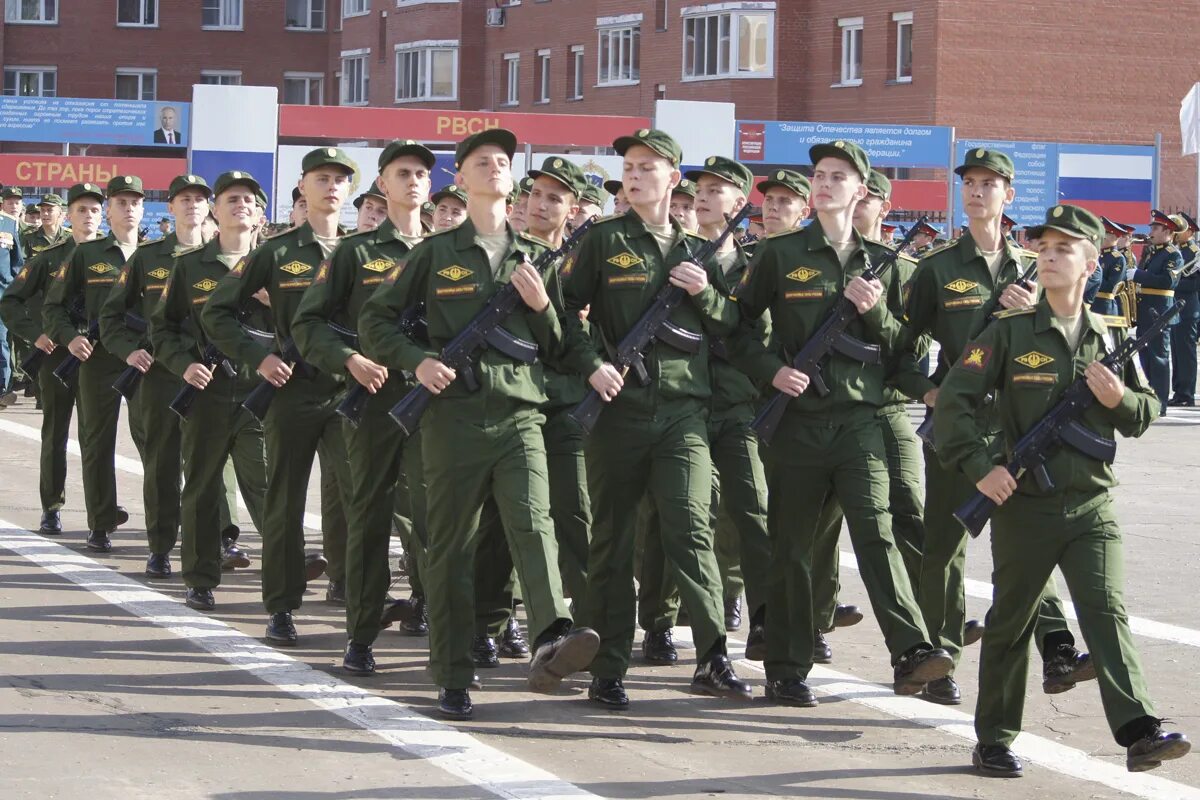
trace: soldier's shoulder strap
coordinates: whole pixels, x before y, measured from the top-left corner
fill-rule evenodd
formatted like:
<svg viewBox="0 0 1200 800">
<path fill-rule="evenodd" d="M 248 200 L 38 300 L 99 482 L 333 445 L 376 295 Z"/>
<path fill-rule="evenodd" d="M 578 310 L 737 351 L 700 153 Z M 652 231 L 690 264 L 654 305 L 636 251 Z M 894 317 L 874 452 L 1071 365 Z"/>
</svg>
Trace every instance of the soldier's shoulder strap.
<svg viewBox="0 0 1200 800">
<path fill-rule="evenodd" d="M 958 244 L 959 240 L 958 238 L 954 238 L 920 255 L 920 260 L 924 260 L 948 250 Z"/>
<path fill-rule="evenodd" d="M 1129 327 L 1129 321 L 1122 315 L 1113 315 L 1097 314 L 1108 328 L 1123 329 Z"/>
<path fill-rule="evenodd" d="M 206 245 L 204 244 L 200 244 L 198 245 L 190 246 L 176 252 L 175 255 L 176 258 L 191 254 L 203 250 Z"/>
<path fill-rule="evenodd" d="M 1032 305 L 1027 306 L 1000 310 L 994 314 L 994 319 L 1006 319 L 1036 313 L 1036 306 Z"/>
</svg>

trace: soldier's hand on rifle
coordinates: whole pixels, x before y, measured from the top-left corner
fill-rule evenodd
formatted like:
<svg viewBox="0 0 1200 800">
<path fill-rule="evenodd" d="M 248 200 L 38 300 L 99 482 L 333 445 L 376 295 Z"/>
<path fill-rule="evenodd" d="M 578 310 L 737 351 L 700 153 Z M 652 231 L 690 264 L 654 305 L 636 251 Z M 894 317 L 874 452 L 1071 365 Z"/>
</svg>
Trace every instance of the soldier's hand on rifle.
<svg viewBox="0 0 1200 800">
<path fill-rule="evenodd" d="M 797 397 L 807 389 L 810 381 L 809 376 L 802 372 L 793 368 L 784 366 L 779 369 L 772 381 L 772 385 L 780 391 L 793 397 Z"/>
<path fill-rule="evenodd" d="M 40 334 L 34 343 L 34 347 L 47 354 L 51 354 L 56 348 L 55 343 L 45 334 Z"/>
<path fill-rule="evenodd" d="M 126 361 L 127 365 L 134 367 L 143 373 L 146 373 L 154 363 L 154 358 L 149 352 L 143 349 L 139 349 L 130 354 Z"/>
<path fill-rule="evenodd" d="M 285 384 L 290 378 L 292 374 L 292 368 L 278 356 L 270 353 L 260 364 L 257 369 L 257 373 L 266 381 L 277 388 Z"/>
<path fill-rule="evenodd" d="M 670 272 L 669 279 L 671 284 L 686 291 L 691 297 L 699 294 L 708 284 L 708 276 L 704 268 L 692 262 L 682 262 L 674 267 Z"/>
<path fill-rule="evenodd" d="M 1094 361 L 1085 368 L 1084 374 L 1089 388 L 1100 404 L 1109 409 L 1116 408 L 1122 400 L 1125 392 L 1125 385 L 1118 375 L 1098 361 Z"/>
<path fill-rule="evenodd" d="M 511 281 L 525 303 L 530 309 L 538 313 L 544 312 L 551 303 L 541 278 L 533 267 L 527 261 L 523 261 L 512 274 Z"/>
<path fill-rule="evenodd" d="M 848 284 L 844 292 L 845 297 L 853 303 L 860 314 L 864 314 L 871 310 L 879 301 L 883 291 L 882 283 L 877 279 L 868 281 L 859 276 L 855 276 Z"/>
<path fill-rule="evenodd" d="M 1037 285 L 1030 281 L 1028 290 L 1017 283 L 1008 284 L 1002 292 L 1000 300 L 1000 305 L 1005 308 L 1019 308 L 1034 305 L 1037 301 Z"/>
<path fill-rule="evenodd" d="M 922 400 L 927 407 L 934 408 L 938 394 L 938 388 L 934 388 L 929 390 L 923 395 Z"/>
<path fill-rule="evenodd" d="M 202 390 L 211 382 L 213 375 L 213 371 L 201 363 L 196 362 L 189 365 L 185 370 L 183 377 L 184 381 L 195 388 Z"/>
<path fill-rule="evenodd" d="M 68 346 L 68 351 L 81 362 L 87 360 L 93 352 L 93 346 L 86 336 L 79 335 L 72 339 Z"/>
<path fill-rule="evenodd" d="M 416 376 L 420 383 L 433 394 L 440 394 L 456 378 L 456 372 L 435 358 L 426 358 L 416 368 Z"/>
<path fill-rule="evenodd" d="M 995 466 L 987 475 L 976 484 L 978 490 L 998 506 L 1002 504 L 1011 497 L 1017 486 L 1016 480 L 1011 476 L 1005 467 Z"/>
<path fill-rule="evenodd" d="M 355 352 L 345 362 L 346 369 L 357 382 L 367 389 L 370 394 L 375 394 L 384 384 L 389 376 L 387 368 L 376 363 Z"/>
<path fill-rule="evenodd" d="M 592 374 L 588 379 L 591 386 L 605 402 L 611 402 L 621 390 L 623 386 L 623 378 L 620 372 L 611 364 L 605 363 Z"/>
</svg>

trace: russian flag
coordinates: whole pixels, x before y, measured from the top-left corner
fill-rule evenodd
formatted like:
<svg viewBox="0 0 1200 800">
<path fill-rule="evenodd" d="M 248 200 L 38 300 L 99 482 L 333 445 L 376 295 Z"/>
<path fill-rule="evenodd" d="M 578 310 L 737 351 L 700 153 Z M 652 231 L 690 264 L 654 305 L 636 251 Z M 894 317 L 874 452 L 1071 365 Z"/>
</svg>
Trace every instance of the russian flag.
<svg viewBox="0 0 1200 800">
<path fill-rule="evenodd" d="M 1152 155 L 1124 155 L 1090 152 L 1065 152 L 1059 151 L 1059 202 L 1077 205 L 1121 223 L 1143 226 L 1147 224 L 1150 216 L 1153 193 L 1154 159 Z"/>
</svg>

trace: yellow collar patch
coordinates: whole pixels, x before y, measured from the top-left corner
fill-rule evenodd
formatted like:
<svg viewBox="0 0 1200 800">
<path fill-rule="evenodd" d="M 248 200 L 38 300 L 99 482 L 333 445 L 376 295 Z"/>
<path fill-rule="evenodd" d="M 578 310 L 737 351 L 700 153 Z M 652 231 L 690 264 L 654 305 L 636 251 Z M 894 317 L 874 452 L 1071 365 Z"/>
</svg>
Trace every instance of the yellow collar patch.
<svg viewBox="0 0 1200 800">
<path fill-rule="evenodd" d="M 452 281 L 459 281 L 473 274 L 472 270 L 463 267 L 459 265 L 453 265 L 437 272 L 437 274 Z"/>
<path fill-rule="evenodd" d="M 293 261 L 279 267 L 281 270 L 292 275 L 299 275 L 312 269 L 312 266 L 299 261 Z"/>
<path fill-rule="evenodd" d="M 644 263 L 642 259 L 627 251 L 607 259 L 608 263 L 612 264 L 622 269 L 627 269 L 638 264 Z"/>
<path fill-rule="evenodd" d="M 1032 351 L 1013 359 L 1018 363 L 1024 366 L 1034 369 L 1038 369 L 1053 362 L 1056 359 L 1037 351 Z"/>
<path fill-rule="evenodd" d="M 944 288 L 950 291 L 961 294 L 977 287 L 978 283 L 959 278 L 949 282 Z"/>
<path fill-rule="evenodd" d="M 820 271 L 805 267 L 801 267 L 787 274 L 787 278 L 800 282 L 806 282 L 820 275 Z"/>
</svg>

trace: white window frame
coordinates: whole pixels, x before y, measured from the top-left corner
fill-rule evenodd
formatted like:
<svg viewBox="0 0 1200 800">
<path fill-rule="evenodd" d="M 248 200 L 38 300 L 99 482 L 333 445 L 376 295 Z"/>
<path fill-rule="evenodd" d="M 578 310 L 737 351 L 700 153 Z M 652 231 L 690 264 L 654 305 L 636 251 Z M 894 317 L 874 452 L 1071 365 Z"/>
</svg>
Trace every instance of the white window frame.
<svg viewBox="0 0 1200 800">
<path fill-rule="evenodd" d="M 328 20 L 330 0 L 300 0 L 307 4 L 307 25 L 290 25 L 287 16 L 287 0 L 285 0 L 283 8 L 285 19 L 285 29 L 289 31 L 297 31 L 320 32 L 327 30 L 329 22 Z M 321 14 L 322 18 L 322 23 L 320 27 L 314 27 L 312 21 L 314 14 L 314 4 L 319 2 L 322 6 Z"/>
<path fill-rule="evenodd" d="M 62 0 L 39 0 L 39 19 L 21 19 L 22 0 L 5 0 L 5 10 L 4 19 L 6 24 L 35 25 L 57 25 Z M 47 18 L 47 8 L 48 4 L 53 4 L 53 11 L 51 16 Z"/>
<path fill-rule="evenodd" d="M 519 106 L 520 70 L 520 53 L 505 53 L 502 59 L 504 63 L 504 78 L 505 98 L 501 105 L 508 106 Z"/>
<path fill-rule="evenodd" d="M 579 100 L 583 99 L 584 79 L 585 55 L 585 45 L 572 45 L 570 48 L 571 64 L 574 71 L 570 88 L 572 93 L 567 99 L 570 100 Z"/>
<path fill-rule="evenodd" d="M 395 103 L 400 104 L 457 101 L 459 92 L 460 44 L 459 40 L 425 40 L 394 44 L 395 60 Z M 433 53 L 442 51 L 450 51 L 453 57 L 453 67 L 452 90 L 449 95 L 433 95 Z M 404 56 L 418 54 L 422 62 L 419 77 L 424 93 L 413 97 L 401 97 L 401 66 Z"/>
<path fill-rule="evenodd" d="M 342 18 L 344 19 L 367 15 L 371 12 L 371 0 L 343 0 L 342 5 Z"/>
<path fill-rule="evenodd" d="M 155 28 L 159 27 L 160 13 L 159 4 L 159 0 L 136 0 L 139 6 L 140 12 L 141 22 L 122 22 L 120 19 L 120 8 L 121 0 L 117 0 L 116 7 L 117 14 L 116 15 L 118 27 L 128 27 Z M 147 6 L 153 4 L 153 13 L 154 21 L 149 23 L 145 22 Z"/>
<path fill-rule="evenodd" d="M 138 77 L 138 87 L 137 96 L 133 98 L 119 98 L 143 101 L 157 101 L 157 84 L 158 70 L 152 68 L 130 67 L 116 67 L 114 77 L 114 99 L 116 95 L 116 82 L 121 77 Z M 152 77 L 154 81 L 154 91 L 151 97 L 146 97 L 145 82 L 147 77 Z"/>
<path fill-rule="evenodd" d="M 682 49 L 681 82 L 733 79 L 774 79 L 775 54 L 776 2 L 724 2 L 700 6 L 683 7 L 680 12 L 683 22 L 681 33 Z M 705 18 L 718 20 L 722 17 L 728 17 L 727 63 L 723 71 L 718 64 L 718 72 L 688 75 L 689 61 L 695 60 L 689 58 L 688 35 L 689 26 L 695 31 L 696 21 Z M 764 72 L 740 71 L 740 29 L 742 17 L 768 16 L 767 52 L 765 59 L 767 67 Z"/>
<path fill-rule="evenodd" d="M 859 17 L 838 19 L 838 23 L 840 38 L 840 64 L 839 81 L 832 87 L 844 87 L 861 86 L 863 82 L 862 71 L 862 47 L 864 40 L 864 17 Z M 860 73 L 855 77 L 850 74 L 856 54 Z M 855 34 L 856 30 L 858 44 L 856 53 L 854 46 Z"/>
<path fill-rule="evenodd" d="M 913 12 L 895 12 L 891 15 L 896 32 L 895 72 L 893 78 L 894 83 L 911 83 L 913 79 L 912 70 L 912 59 L 913 45 L 912 36 L 914 31 L 913 22 Z M 904 27 L 908 27 L 909 55 L 909 75 L 902 75 L 902 32 Z"/>
<path fill-rule="evenodd" d="M 537 60 L 537 94 L 535 104 L 548 104 L 550 100 L 551 74 L 551 49 L 539 49 L 536 54 Z"/>
<path fill-rule="evenodd" d="M 285 98 L 287 89 L 286 85 L 288 81 L 305 81 L 305 95 L 306 101 L 303 105 L 324 105 L 324 86 L 325 74 L 317 72 L 299 72 L 285 71 L 283 78 L 285 83 L 281 88 L 281 102 L 286 102 Z M 313 82 L 317 85 L 317 99 L 315 104 L 307 102 L 311 94 Z"/>
<path fill-rule="evenodd" d="M 202 0 L 201 7 L 201 30 L 243 30 L 245 6 L 244 0 Z M 204 4 L 216 2 L 218 19 L 223 20 L 234 16 L 235 21 L 223 21 L 213 25 L 204 25 Z"/>
<path fill-rule="evenodd" d="M 3 84 L 0 84 L 0 91 L 7 96 L 57 97 L 57 67 L 49 66 L 4 66 L 3 71 Z M 9 73 L 15 73 L 14 86 L 18 90 L 22 75 L 38 74 L 39 93 L 33 95 L 18 95 L 15 90 L 10 96 L 4 88 L 4 84 L 7 84 Z M 47 74 L 53 75 L 55 87 L 53 92 L 46 93 L 45 78 Z"/>
<path fill-rule="evenodd" d="M 461 0 L 395 0 L 396 7 L 399 8 L 429 4 L 450 4 L 459 3 Z"/>
<path fill-rule="evenodd" d="M 597 19 L 597 75 L 595 87 L 631 86 L 640 84 L 640 50 L 642 13 Z M 629 60 L 626 69 L 622 68 L 626 47 L 624 33 L 630 32 Z M 605 54 L 609 55 L 609 68 L 606 72 L 602 67 Z M 617 58 L 617 63 L 614 72 L 612 55 L 615 48 Z M 636 54 L 637 71 L 635 76 L 633 54 Z M 636 47 L 631 44 L 635 38 L 637 42 Z M 628 77 L 621 76 L 627 71 Z"/>
<path fill-rule="evenodd" d="M 341 51 L 340 55 L 339 88 L 339 105 L 350 106 L 366 106 L 369 101 L 369 57 L 371 52 L 369 48 Z M 347 100 L 350 76 L 347 75 L 347 62 L 352 60 L 361 61 L 362 66 L 361 83 L 360 88 L 362 98 L 354 100 Z"/>
<path fill-rule="evenodd" d="M 243 74 L 241 70 L 217 70 L 201 69 L 201 83 L 209 85 L 242 85 Z M 215 82 L 206 81 L 205 78 L 215 78 L 219 79 L 228 78 L 237 78 L 235 82 L 229 83 L 219 80 Z"/>
</svg>

